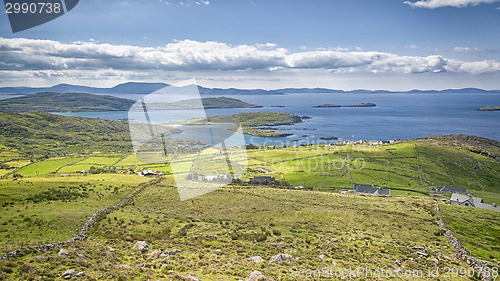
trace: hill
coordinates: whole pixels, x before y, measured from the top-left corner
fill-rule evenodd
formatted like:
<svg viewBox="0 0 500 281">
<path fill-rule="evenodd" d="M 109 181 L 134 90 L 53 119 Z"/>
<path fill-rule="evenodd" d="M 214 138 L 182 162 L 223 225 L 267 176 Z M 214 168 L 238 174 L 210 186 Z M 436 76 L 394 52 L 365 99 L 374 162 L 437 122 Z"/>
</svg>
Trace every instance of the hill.
<svg viewBox="0 0 500 281">
<path fill-rule="evenodd" d="M 75 153 L 80 153 L 96 151 L 107 152 L 130 152 L 131 146 L 129 127 L 127 122 L 123 121 L 114 121 L 102 119 L 75 117 L 69 117 L 45 113 L 37 113 L 33 112 L 20 114 L 7 112 L 0 112 L 0 144 L 14 150 L 21 151 L 24 155 L 33 157 L 63 155 Z M 167 135 L 181 131 L 177 129 L 161 127 L 157 126 Z"/>
<path fill-rule="evenodd" d="M 218 88 L 210 88 L 199 86 L 200 94 L 205 95 L 274 95 L 286 93 L 375 93 L 413 93 L 417 94 L 422 93 L 441 93 L 445 94 L 450 93 L 500 93 L 500 90 L 487 90 L 476 88 L 451 89 L 437 90 L 418 90 L 418 89 L 407 91 L 371 90 L 358 89 L 354 90 L 343 90 L 323 88 L 287 88 L 270 90 L 258 89 L 240 89 L 230 88 L 226 89 Z M 169 84 L 161 83 L 152 83 L 128 82 L 109 88 L 102 88 L 65 84 L 61 84 L 50 87 L 4 87 L 0 88 L 0 93 L 9 94 L 19 94 L 23 95 L 41 92 L 59 92 L 64 93 L 77 92 L 95 94 L 106 94 L 118 96 L 132 94 L 148 94 L 165 87 L 170 86 Z"/>
<path fill-rule="evenodd" d="M 227 108 L 260 108 L 263 106 L 248 103 L 237 99 L 225 97 L 219 97 L 215 98 L 202 98 L 201 101 L 204 109 Z M 191 99 L 187 100 L 183 100 L 171 103 L 157 103 L 149 104 L 148 109 L 174 110 L 178 109 L 183 110 L 192 109 L 196 109 L 200 107 L 199 99 Z"/>
<path fill-rule="evenodd" d="M 96 95 L 81 93 L 66 93 L 44 92 L 18 97 L 11 98 L 0 101 L 0 112 L 4 112 L 8 111 L 21 113 L 34 111 L 39 112 L 87 112 L 110 111 L 128 110 L 136 101 L 105 95 Z"/>
</svg>

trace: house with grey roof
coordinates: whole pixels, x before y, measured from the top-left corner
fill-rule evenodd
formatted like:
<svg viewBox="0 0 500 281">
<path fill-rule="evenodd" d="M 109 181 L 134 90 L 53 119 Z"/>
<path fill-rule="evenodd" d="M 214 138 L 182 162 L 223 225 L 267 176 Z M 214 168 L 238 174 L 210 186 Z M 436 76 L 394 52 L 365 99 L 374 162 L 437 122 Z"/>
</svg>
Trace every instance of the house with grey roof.
<svg viewBox="0 0 500 281">
<path fill-rule="evenodd" d="M 257 183 L 262 184 L 269 183 L 273 183 L 277 180 L 273 177 L 267 176 L 256 176 L 251 179 L 250 180 L 251 183 Z"/>
<path fill-rule="evenodd" d="M 500 207 L 496 206 L 496 204 L 485 204 L 482 198 L 466 195 L 455 193 L 453 193 L 450 199 L 450 204 L 455 205 L 467 206 L 494 210 L 500 210 Z"/>
<path fill-rule="evenodd" d="M 470 193 L 466 190 L 467 189 L 463 187 L 451 186 L 440 186 L 438 189 L 438 191 L 443 192 L 455 193 L 464 194 L 468 194 Z"/>
<path fill-rule="evenodd" d="M 390 189 L 380 188 L 374 188 L 373 183 L 372 185 L 358 184 L 354 184 L 354 188 L 352 194 L 359 194 L 378 195 L 386 195 L 386 196 L 390 195 Z"/>
</svg>

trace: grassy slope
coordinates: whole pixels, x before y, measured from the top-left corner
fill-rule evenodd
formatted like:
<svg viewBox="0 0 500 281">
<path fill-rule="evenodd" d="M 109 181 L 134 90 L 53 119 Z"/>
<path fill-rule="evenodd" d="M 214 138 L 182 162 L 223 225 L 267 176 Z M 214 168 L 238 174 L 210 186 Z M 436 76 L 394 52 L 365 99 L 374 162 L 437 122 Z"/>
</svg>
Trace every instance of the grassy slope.
<svg viewBox="0 0 500 281">
<path fill-rule="evenodd" d="M 196 199 L 180 202 L 176 190 L 168 186 L 173 183 L 170 179 L 163 183 L 149 187 L 137 197 L 133 205 L 128 205 L 110 215 L 89 233 L 92 239 L 69 246 L 70 255 L 66 257 L 57 257 L 58 248 L 44 254 L 50 261 L 35 258 L 36 253 L 17 258 L 7 265 L 14 269 L 8 276 L 14 279 L 25 279 L 31 276 L 57 277 L 69 268 L 84 272 L 91 278 L 95 278 L 101 273 L 119 280 L 177 278 L 181 276 L 195 275 L 204 280 L 232 280 L 245 279 L 253 270 L 259 270 L 273 280 L 297 280 L 290 277 L 289 267 L 294 266 L 303 269 L 330 267 L 337 269 L 362 266 L 373 270 L 379 268 L 397 270 L 396 260 L 400 260 L 405 269 L 426 271 L 434 266 L 434 256 L 440 260 L 441 266 L 465 266 L 464 262 L 452 259 L 454 253 L 445 237 L 439 235 L 439 229 L 433 221 L 432 200 L 349 196 L 319 192 L 297 191 L 266 188 L 226 188 Z M 146 240 L 150 245 L 150 251 L 157 249 L 169 250 L 182 249 L 182 253 L 166 259 L 163 267 L 160 259 L 147 262 L 148 256 L 130 249 L 136 240 Z M 284 252 L 291 254 L 297 261 L 292 264 L 277 265 L 266 262 L 256 264 L 246 259 L 257 254 L 267 260 L 272 256 Z M 428 258 L 419 258 L 410 245 L 421 246 L 435 250 L 451 258 L 433 254 Z M 19 268 L 23 263 L 35 267 L 33 274 Z M 186 236 L 178 236 L 179 231 L 190 224 L 195 225 L 186 231 Z M 153 266 L 148 269 L 135 267 L 140 263 L 148 263 Z M 114 253 L 103 253 L 108 245 L 115 249 Z M 119 267 L 123 264 L 130 265 L 133 269 L 126 270 Z M 77 254 L 86 255 L 86 260 L 78 259 Z M 220 254 L 212 256 L 216 249 L 222 249 Z M 339 242 L 331 242 L 331 238 L 338 238 Z M 172 276 L 167 273 L 171 270 L 176 271 Z M 326 257 L 322 260 L 318 257 L 322 254 Z"/>
<path fill-rule="evenodd" d="M 19 112 L 30 112 L 34 111 L 39 112 L 90 112 L 105 111 L 128 110 L 134 104 L 133 100 L 126 99 L 105 95 L 96 95 L 81 93 L 65 93 L 43 92 L 45 93 L 40 93 L 6 99 L 0 101 L 0 111 Z"/>
</svg>

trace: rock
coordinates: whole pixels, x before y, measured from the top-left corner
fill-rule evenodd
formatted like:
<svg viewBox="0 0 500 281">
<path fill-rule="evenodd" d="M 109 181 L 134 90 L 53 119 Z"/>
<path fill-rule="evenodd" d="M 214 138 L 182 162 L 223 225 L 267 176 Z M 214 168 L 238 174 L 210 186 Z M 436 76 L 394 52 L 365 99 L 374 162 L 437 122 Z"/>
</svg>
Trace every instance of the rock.
<svg viewBox="0 0 500 281">
<path fill-rule="evenodd" d="M 154 261 L 154 258 L 150 258 L 146 259 L 146 262 L 150 262 Z"/>
<path fill-rule="evenodd" d="M 179 249 L 175 249 L 171 251 L 166 251 L 165 253 L 171 256 L 175 255 L 182 252 L 183 251 Z"/>
<path fill-rule="evenodd" d="M 67 270 L 67 271 L 63 273 L 61 277 L 65 279 L 69 279 L 77 274 L 75 270 Z"/>
<path fill-rule="evenodd" d="M 68 255 L 69 254 L 68 250 L 62 249 L 60 249 L 58 253 L 58 256 Z"/>
<path fill-rule="evenodd" d="M 156 250 L 148 254 L 148 256 L 155 259 L 159 257 L 162 253 L 162 251 L 158 249 L 159 250 Z"/>
<path fill-rule="evenodd" d="M 153 266 L 150 264 L 145 264 L 144 267 L 146 268 L 150 268 Z"/>
<path fill-rule="evenodd" d="M 107 251 L 106 249 L 105 253 L 114 253 L 115 252 L 114 248 L 113 248 L 109 246 L 107 246 Z"/>
<path fill-rule="evenodd" d="M 428 255 L 428 254 L 421 252 L 416 252 L 416 254 L 420 256 L 427 257 Z"/>
<path fill-rule="evenodd" d="M 140 251 L 142 253 L 147 252 L 149 250 L 149 246 L 148 246 L 147 242 L 143 241 L 139 241 L 135 243 L 132 249 L 136 249 Z"/>
<path fill-rule="evenodd" d="M 253 271 L 255 272 L 252 272 L 246 281 L 266 281 L 268 280 L 262 273 L 258 271 Z"/>
<path fill-rule="evenodd" d="M 176 274 L 176 272 L 172 270 L 167 273 L 168 275 L 172 275 Z"/>
<path fill-rule="evenodd" d="M 85 272 L 80 272 L 76 274 L 75 277 L 79 278 L 85 276 Z"/>
<path fill-rule="evenodd" d="M 77 256 L 82 259 L 86 259 L 86 257 L 84 255 L 80 254 L 77 255 Z"/>
<path fill-rule="evenodd" d="M 323 254 L 322 253 L 319 257 L 319 258 L 322 262 L 324 260 L 326 256 Z"/>
<path fill-rule="evenodd" d="M 329 241 L 334 242 L 338 242 L 338 239 L 337 238 L 333 238 Z"/>
<path fill-rule="evenodd" d="M 191 281 L 201 281 L 201 279 L 194 276 L 188 276 L 187 278 L 186 276 L 186 280 Z"/>
<path fill-rule="evenodd" d="M 215 254 L 211 254 L 210 258 L 216 259 L 218 256 Z"/>
<path fill-rule="evenodd" d="M 264 261 L 264 259 L 259 256 L 255 256 L 250 258 L 249 257 L 248 261 L 252 261 L 256 263 L 259 263 Z"/>
<path fill-rule="evenodd" d="M 268 261 L 272 263 L 280 264 L 285 261 L 289 262 L 291 263 L 295 261 L 291 255 L 285 254 L 279 254 L 274 256 Z"/>
<path fill-rule="evenodd" d="M 43 255 L 39 255 L 35 258 L 38 259 L 44 259 L 47 258 Z"/>
<path fill-rule="evenodd" d="M 159 255 L 159 258 L 167 258 L 170 256 L 167 254 L 163 253 Z"/>
<path fill-rule="evenodd" d="M 215 254 L 220 255 L 221 254 L 221 250 L 220 249 L 216 249 L 218 250 L 215 250 Z"/>
<path fill-rule="evenodd" d="M 128 265 L 122 264 L 124 265 L 120 265 L 120 268 L 128 269 L 132 269 L 132 267 Z"/>
<path fill-rule="evenodd" d="M 400 260 L 396 260 L 395 264 L 398 266 L 401 266 L 402 264 Z"/>
</svg>

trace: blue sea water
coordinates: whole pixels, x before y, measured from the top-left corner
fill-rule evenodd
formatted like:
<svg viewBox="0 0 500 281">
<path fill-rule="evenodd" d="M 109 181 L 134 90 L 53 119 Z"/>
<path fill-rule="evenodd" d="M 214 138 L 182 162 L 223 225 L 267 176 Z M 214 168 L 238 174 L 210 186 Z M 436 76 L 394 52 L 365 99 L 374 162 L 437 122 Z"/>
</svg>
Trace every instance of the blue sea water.
<svg viewBox="0 0 500 281">
<path fill-rule="evenodd" d="M 339 137 L 339 141 L 348 140 L 369 140 L 412 139 L 422 137 L 444 134 L 466 134 L 484 137 L 500 141 L 500 111 L 487 112 L 476 109 L 487 106 L 500 106 L 500 94 L 478 93 L 443 94 L 439 93 L 412 94 L 408 93 L 366 94 L 311 94 L 262 95 L 246 95 L 230 96 L 250 103 L 262 105 L 263 108 L 247 109 L 206 109 L 207 116 L 226 115 L 251 111 L 278 111 L 313 117 L 293 126 L 278 126 L 277 129 L 294 135 L 284 138 L 268 138 L 245 136 L 247 144 L 292 144 L 296 141 L 312 143 L 317 143 L 320 137 Z M 115 120 L 124 119 L 128 116 L 126 111 L 59 113 L 68 116 L 80 116 Z M 151 116 L 152 122 L 158 123 L 174 121 L 182 121 L 190 118 L 190 111 L 177 110 L 173 116 L 171 111 L 167 114 L 160 112 Z M 351 105 L 363 102 L 374 102 L 377 107 L 357 108 L 315 108 L 314 106 L 325 104 Z"/>
</svg>

